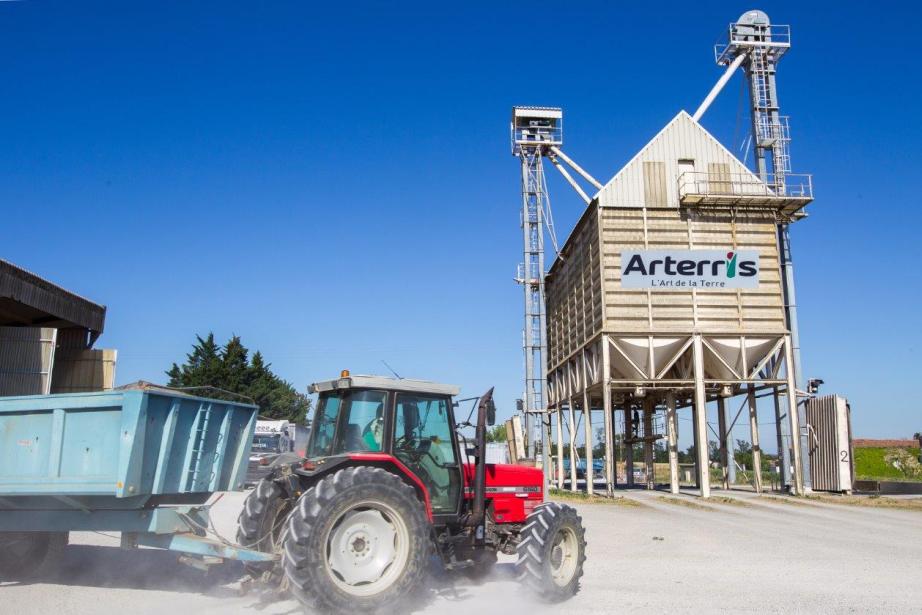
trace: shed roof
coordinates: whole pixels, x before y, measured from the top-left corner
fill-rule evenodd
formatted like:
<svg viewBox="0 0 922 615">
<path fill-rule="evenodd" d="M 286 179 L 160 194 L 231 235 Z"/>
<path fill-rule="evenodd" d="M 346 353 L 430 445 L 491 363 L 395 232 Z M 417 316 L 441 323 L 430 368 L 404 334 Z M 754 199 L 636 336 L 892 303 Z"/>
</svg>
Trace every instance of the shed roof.
<svg viewBox="0 0 922 615">
<path fill-rule="evenodd" d="M 103 331 L 106 311 L 106 307 L 84 298 L 5 260 L 0 259 L 0 326 L 38 326 L 56 328 L 80 328 L 88 330 L 94 340 Z"/>
</svg>

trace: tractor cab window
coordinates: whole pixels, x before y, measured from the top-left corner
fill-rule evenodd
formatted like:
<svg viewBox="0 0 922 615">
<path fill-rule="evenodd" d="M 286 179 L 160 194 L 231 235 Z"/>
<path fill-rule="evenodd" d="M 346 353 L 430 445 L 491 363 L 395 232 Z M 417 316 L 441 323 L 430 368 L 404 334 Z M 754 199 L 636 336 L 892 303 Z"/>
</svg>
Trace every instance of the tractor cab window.
<svg viewBox="0 0 922 615">
<path fill-rule="evenodd" d="M 444 397 L 399 393 L 396 399 L 396 409 L 394 425 L 394 455 L 418 475 L 429 490 L 433 512 L 456 512 L 461 489 L 461 477 L 452 438 L 448 399 Z"/>
<path fill-rule="evenodd" d="M 314 433 L 307 456 L 311 458 L 355 452 L 381 452 L 384 429 L 384 412 L 386 393 L 382 391 L 360 390 L 348 390 L 322 395 L 320 399 L 314 425 Z"/>
</svg>

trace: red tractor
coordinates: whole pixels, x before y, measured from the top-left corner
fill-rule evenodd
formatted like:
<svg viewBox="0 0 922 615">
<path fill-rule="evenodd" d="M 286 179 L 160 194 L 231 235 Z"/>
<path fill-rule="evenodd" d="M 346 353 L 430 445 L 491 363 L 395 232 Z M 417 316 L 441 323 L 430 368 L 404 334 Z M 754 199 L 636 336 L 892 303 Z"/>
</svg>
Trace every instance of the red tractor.
<svg viewBox="0 0 922 615">
<path fill-rule="evenodd" d="M 499 552 L 517 555 L 516 572 L 536 596 L 548 601 L 561 601 L 577 593 L 585 559 L 585 538 L 581 520 L 573 508 L 544 500 L 542 472 L 537 468 L 485 463 L 486 427 L 496 419 L 491 389 L 476 402 L 477 424 L 455 421 L 457 387 L 415 380 L 351 375 L 345 370 L 339 379 L 311 385 L 319 396 L 306 458 L 285 458 L 249 494 L 239 520 L 238 541 L 245 546 L 283 554 L 280 565 L 251 564 L 250 573 L 266 582 L 285 585 L 306 606 L 320 612 L 399 610 L 395 605 L 419 586 L 434 552 L 446 568 L 477 577 L 489 572 Z M 474 442 L 467 441 L 460 429 L 475 427 Z"/>
</svg>

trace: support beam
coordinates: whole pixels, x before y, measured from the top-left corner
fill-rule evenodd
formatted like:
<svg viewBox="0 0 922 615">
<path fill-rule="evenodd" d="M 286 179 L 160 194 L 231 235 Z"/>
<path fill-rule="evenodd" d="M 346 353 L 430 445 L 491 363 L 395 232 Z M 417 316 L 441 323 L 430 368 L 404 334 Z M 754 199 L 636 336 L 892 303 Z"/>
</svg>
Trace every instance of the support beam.
<svg viewBox="0 0 922 615">
<path fill-rule="evenodd" d="M 652 491 L 655 487 L 654 464 L 654 443 L 652 439 L 653 433 L 653 418 L 655 410 L 655 400 L 649 395 L 644 399 L 643 421 L 644 443 L 644 457 L 646 481 L 646 488 Z"/>
<path fill-rule="evenodd" d="M 695 334 L 693 344 L 693 356 L 695 385 L 694 406 L 694 421 L 696 426 L 695 441 L 697 464 L 698 483 L 701 495 L 704 499 L 710 497 L 709 465 L 708 456 L 706 400 L 703 345 L 700 334 Z"/>
<path fill-rule="evenodd" d="M 746 53 L 740 53 L 728 67 L 725 72 L 720 78 L 699 106 L 691 118 L 698 122 L 717 96 L 722 90 L 733 74 L 748 56 Z"/>
<path fill-rule="evenodd" d="M 722 483 L 722 488 L 727 491 L 730 487 L 729 476 L 728 441 L 726 399 L 720 396 L 717 400 L 718 419 L 719 431 L 718 437 L 719 441 L 719 461 L 721 469 Z"/>
<path fill-rule="evenodd" d="M 788 448 L 785 444 L 782 421 L 782 415 L 779 390 L 777 386 L 773 388 L 773 397 L 775 416 L 777 438 L 778 456 L 778 461 L 780 472 L 779 479 L 782 491 L 791 484 L 790 475 L 790 465 Z"/>
<path fill-rule="evenodd" d="M 670 490 L 673 495 L 679 493 L 678 443 L 678 436 L 675 393 L 672 391 L 668 391 L 666 399 L 666 423 L 668 450 L 670 473 Z"/>
<path fill-rule="evenodd" d="M 788 412 L 791 435 L 793 463 L 794 479 L 792 484 L 795 495 L 804 495 L 804 482 L 798 407 L 797 403 L 793 351 L 790 335 L 786 335 L 785 340 L 785 370 L 787 377 Z"/>
<path fill-rule="evenodd" d="M 550 146 L 550 151 L 560 158 L 597 189 L 601 190 L 604 186 L 579 165 L 565 154 L 556 146 Z"/>
<path fill-rule="evenodd" d="M 549 411 L 546 411 L 540 415 L 542 423 L 543 440 L 542 449 L 542 461 L 545 477 L 545 488 L 549 490 L 552 486 L 551 475 L 551 466 L 552 462 L 551 451 L 552 446 L 551 423 L 551 415 Z"/>
<path fill-rule="evenodd" d="M 569 445 L 570 477 L 570 490 L 575 493 L 578 487 L 577 482 L 577 471 L 576 442 L 575 433 L 576 429 L 575 422 L 575 412 L 573 398 L 568 398 L 568 423 Z"/>
<path fill-rule="evenodd" d="M 753 466 L 753 486 L 756 493 L 761 494 L 763 490 L 762 483 L 760 438 L 758 426 L 757 407 L 755 392 L 755 388 L 751 383 L 748 387 L 747 396 L 751 437 Z"/>
<path fill-rule="evenodd" d="M 634 460 L 633 455 L 634 449 L 632 440 L 635 436 L 635 432 L 632 412 L 630 398 L 626 398 L 623 405 L 623 409 L 625 416 L 625 432 L 623 438 L 625 449 L 625 462 L 626 484 L 629 488 L 634 486 Z"/>
<path fill-rule="evenodd" d="M 560 408 L 560 402 L 558 402 L 558 406 L 556 414 L 557 424 L 556 445 L 557 455 L 557 461 L 556 465 L 557 473 L 557 490 L 563 490 L 564 482 L 563 445 L 563 428 L 562 411 Z"/>
<path fill-rule="evenodd" d="M 550 159 L 554 166 L 571 186 L 579 195 L 584 200 L 587 205 L 591 203 L 591 199 L 565 168 L 563 167 L 555 157 L 550 158 Z"/>
<path fill-rule="evenodd" d="M 593 496 L 594 490 L 593 453 L 593 438 L 591 420 L 591 405 L 589 395 L 587 390 L 584 386 L 583 393 L 583 405 L 585 432 L 585 455 L 584 455 L 586 467 L 585 473 L 586 487 L 586 493 Z"/>
<path fill-rule="evenodd" d="M 615 472 L 616 465 L 614 458 L 614 434 L 612 416 L 612 402 L 610 382 L 610 359 L 608 338 L 603 336 L 601 341 L 602 355 L 602 379 L 603 385 L 602 400 L 604 427 L 605 469 L 606 491 L 609 496 L 613 496 L 616 479 Z"/>
</svg>

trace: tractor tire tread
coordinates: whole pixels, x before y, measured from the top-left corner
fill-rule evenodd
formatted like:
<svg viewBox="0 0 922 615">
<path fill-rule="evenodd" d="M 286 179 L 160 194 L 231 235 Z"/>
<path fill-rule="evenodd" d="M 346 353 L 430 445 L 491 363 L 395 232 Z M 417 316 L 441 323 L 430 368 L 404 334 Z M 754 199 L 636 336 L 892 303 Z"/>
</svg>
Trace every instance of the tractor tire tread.
<svg viewBox="0 0 922 615">
<path fill-rule="evenodd" d="M 526 520 L 517 549 L 516 574 L 520 581 L 525 584 L 530 592 L 547 602 L 558 602 L 568 599 L 579 591 L 583 567 L 586 557 L 586 540 L 581 518 L 574 508 L 554 502 L 545 502 L 535 508 Z M 553 536 L 562 526 L 569 526 L 575 533 L 578 545 L 578 557 L 577 566 L 572 579 L 566 586 L 560 587 L 551 578 L 549 559 Z"/>
<path fill-rule="evenodd" d="M 396 475 L 381 468 L 370 466 L 352 466 L 335 472 L 323 478 L 301 496 L 289 519 L 284 551 L 283 565 L 290 584 L 290 591 L 310 612 L 329 613 L 360 612 L 366 614 L 386 612 L 404 612 L 402 599 L 407 598 L 418 589 L 424 576 L 431 549 L 430 526 L 423 504 L 412 487 Z M 350 501 L 365 500 L 379 497 L 402 514 L 410 539 L 409 556 L 404 573 L 392 586 L 375 595 L 367 596 L 352 596 L 335 585 L 327 570 L 325 536 L 333 522 Z"/>
<path fill-rule="evenodd" d="M 245 500 L 244 506 L 238 518 L 237 542 L 242 546 L 265 552 L 272 552 L 276 550 L 271 538 L 272 523 L 277 517 L 280 504 L 285 498 L 285 493 L 278 484 L 267 478 L 262 478 Z M 248 574 L 255 579 L 265 581 L 272 585 L 280 585 L 284 577 L 280 564 L 264 562 L 246 562 L 244 566 Z"/>
</svg>

